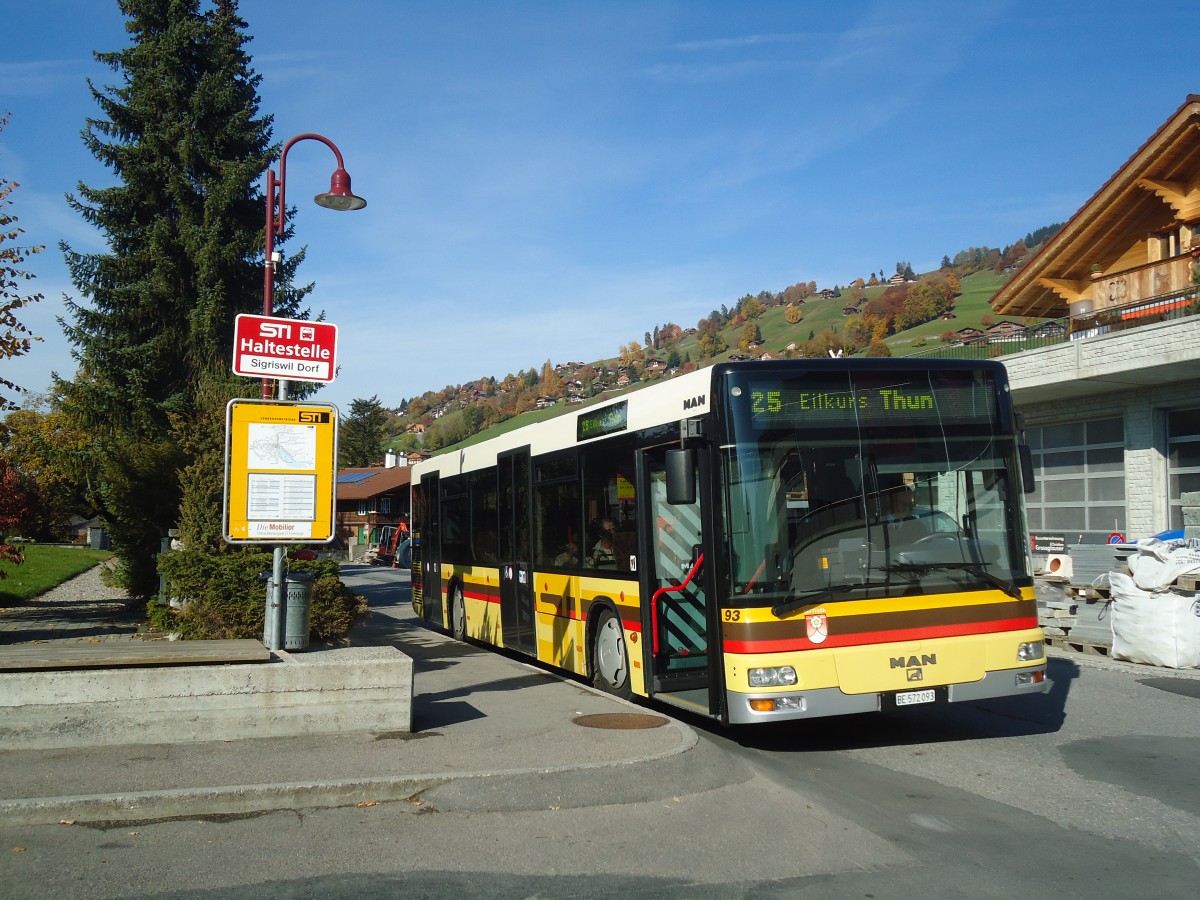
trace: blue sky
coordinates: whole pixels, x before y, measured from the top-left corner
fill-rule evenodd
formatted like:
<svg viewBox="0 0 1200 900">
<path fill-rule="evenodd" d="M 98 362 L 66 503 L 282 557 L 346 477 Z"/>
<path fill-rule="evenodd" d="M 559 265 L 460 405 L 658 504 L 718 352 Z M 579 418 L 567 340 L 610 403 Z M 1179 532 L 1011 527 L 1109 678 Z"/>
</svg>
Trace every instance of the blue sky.
<svg viewBox="0 0 1200 900">
<path fill-rule="evenodd" d="M 299 143 L 288 155 L 287 185 L 297 237 L 310 253 L 301 275 L 317 284 L 313 305 L 339 326 L 339 378 L 319 396 L 346 409 L 352 399 L 377 395 L 386 406 L 428 390 L 554 362 L 610 356 L 663 321 L 686 325 L 745 294 L 810 280 L 829 287 L 909 261 L 918 272 L 971 245 L 1006 246 L 1038 227 L 1069 218 L 1200 84 L 1194 61 L 1199 13 L 1186 4 L 1007 0 L 720 2 L 390 2 L 386 0 L 241 0 L 265 112 L 274 115 L 277 142 L 308 131 L 324 134 L 338 144 L 366 210 L 334 214 L 306 200 L 327 187 L 334 157 L 316 141 Z M 57 248 L 60 239 L 83 251 L 104 249 L 103 239 L 68 209 L 63 198 L 80 181 L 97 186 L 111 179 L 78 138 L 86 118 L 99 114 L 85 82 L 112 83 L 91 51 L 121 49 L 128 41 L 116 0 L 43 0 L 6 7 L 0 106 L 12 119 L 0 138 L 0 175 L 21 183 L 11 208 L 30 243 L 47 245 L 29 264 L 44 299 L 21 318 L 45 339 L 25 359 L 4 361 L 5 375 L 34 390 L 74 368 L 57 323 L 63 293 L 78 298 Z"/>
</svg>

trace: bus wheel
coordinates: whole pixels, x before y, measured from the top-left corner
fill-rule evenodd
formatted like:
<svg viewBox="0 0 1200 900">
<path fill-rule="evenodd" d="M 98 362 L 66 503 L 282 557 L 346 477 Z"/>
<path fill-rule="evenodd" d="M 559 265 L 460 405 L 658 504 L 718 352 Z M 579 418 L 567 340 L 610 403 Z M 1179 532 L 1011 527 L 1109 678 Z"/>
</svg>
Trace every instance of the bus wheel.
<svg viewBox="0 0 1200 900">
<path fill-rule="evenodd" d="M 451 631 L 454 638 L 465 642 L 467 638 L 465 615 L 465 605 L 461 587 L 455 586 L 452 596 L 450 613 L 451 621 Z"/>
<path fill-rule="evenodd" d="M 604 609 L 600 613 L 594 633 L 592 658 L 593 668 L 593 683 L 598 689 L 628 700 L 631 695 L 629 663 L 625 641 L 620 621 L 610 609 Z"/>
</svg>

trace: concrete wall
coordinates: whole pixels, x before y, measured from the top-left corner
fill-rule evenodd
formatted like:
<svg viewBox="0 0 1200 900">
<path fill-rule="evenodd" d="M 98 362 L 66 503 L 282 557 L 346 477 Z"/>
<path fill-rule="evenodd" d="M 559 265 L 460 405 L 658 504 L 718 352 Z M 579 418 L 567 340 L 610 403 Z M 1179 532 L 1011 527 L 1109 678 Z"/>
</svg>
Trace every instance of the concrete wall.
<svg viewBox="0 0 1200 900">
<path fill-rule="evenodd" d="M 393 648 L 345 648 L 290 654 L 282 651 L 269 663 L 0 673 L 0 749 L 42 749 L 135 743 L 171 743 L 288 736 L 351 731 L 409 732 L 412 724 L 412 660 Z"/>
<path fill-rule="evenodd" d="M 1032 403 L 1022 397 L 1039 396 L 1040 391 L 1027 389 L 1051 383 L 1054 378 L 1077 375 L 1078 356 L 1073 352 L 1061 354 L 1056 365 L 1040 370 L 1036 364 L 1055 360 L 1054 355 L 1039 351 L 1003 359 L 1012 380 L 1015 407 L 1024 414 L 1026 426 L 1034 427 L 1120 416 L 1124 420 L 1127 529 L 1129 538 L 1152 536 L 1169 526 L 1166 410 L 1200 407 L 1195 379 L 1174 377 L 1167 368 L 1160 382 L 1149 386 L 1136 383 L 1121 384 L 1116 374 L 1110 371 L 1105 389 L 1085 396 L 1072 396 L 1069 388 L 1064 385 L 1063 398 Z M 1158 341 L 1144 341 L 1137 354 L 1144 372 L 1149 367 L 1147 355 L 1160 361 L 1180 350 L 1176 346 L 1169 349 L 1161 343 L 1173 333 L 1160 329 L 1155 335 Z M 1112 352 L 1103 354 L 1124 372 L 1131 361 Z M 1189 339 L 1200 332 L 1189 328 L 1185 334 Z"/>
</svg>

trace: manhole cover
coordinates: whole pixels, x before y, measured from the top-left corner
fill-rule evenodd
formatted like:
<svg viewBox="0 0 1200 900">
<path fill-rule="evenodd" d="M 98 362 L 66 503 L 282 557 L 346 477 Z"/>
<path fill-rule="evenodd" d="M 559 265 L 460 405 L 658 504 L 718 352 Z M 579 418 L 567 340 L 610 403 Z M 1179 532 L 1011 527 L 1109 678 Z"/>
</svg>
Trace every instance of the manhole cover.
<svg viewBox="0 0 1200 900">
<path fill-rule="evenodd" d="M 606 713 L 580 716 L 574 720 L 575 724 L 591 728 L 619 730 L 647 729 L 660 727 L 668 723 L 668 719 L 660 716 L 631 713 Z"/>
</svg>

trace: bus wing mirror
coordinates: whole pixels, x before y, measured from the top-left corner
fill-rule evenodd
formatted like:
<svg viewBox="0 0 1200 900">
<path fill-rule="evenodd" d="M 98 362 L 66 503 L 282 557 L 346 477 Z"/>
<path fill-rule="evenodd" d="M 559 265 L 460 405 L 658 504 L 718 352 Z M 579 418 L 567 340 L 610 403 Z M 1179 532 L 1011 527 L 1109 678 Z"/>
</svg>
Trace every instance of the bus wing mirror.
<svg viewBox="0 0 1200 900">
<path fill-rule="evenodd" d="M 1018 445 L 1019 457 L 1024 493 L 1030 493 L 1034 492 L 1036 488 L 1035 481 L 1035 476 L 1032 453 L 1028 444 L 1022 443 Z"/>
<path fill-rule="evenodd" d="M 696 503 L 696 468 L 695 451 L 691 449 L 675 449 L 666 451 L 665 460 L 667 496 L 667 503 L 674 505 L 690 505 Z"/>
</svg>

